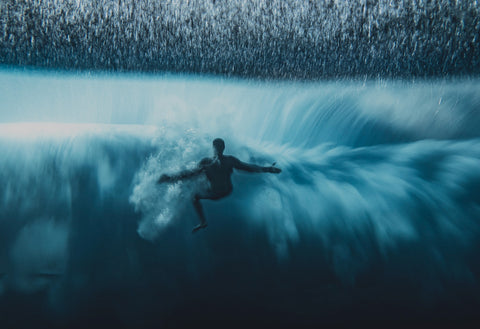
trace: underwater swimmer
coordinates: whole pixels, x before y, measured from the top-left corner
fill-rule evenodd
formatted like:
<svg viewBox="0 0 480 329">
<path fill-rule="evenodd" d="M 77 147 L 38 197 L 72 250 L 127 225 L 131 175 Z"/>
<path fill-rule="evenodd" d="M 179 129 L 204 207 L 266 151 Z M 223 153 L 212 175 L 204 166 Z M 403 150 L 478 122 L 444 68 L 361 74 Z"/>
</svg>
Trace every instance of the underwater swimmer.
<svg viewBox="0 0 480 329">
<path fill-rule="evenodd" d="M 194 207 L 200 219 L 200 224 L 194 227 L 193 233 L 203 228 L 207 227 L 207 223 L 200 200 L 203 199 L 218 200 L 231 194 L 233 187 L 231 180 L 231 176 L 234 169 L 250 172 L 263 172 L 279 174 L 281 169 L 274 167 L 275 163 L 271 166 L 263 167 L 252 164 L 245 163 L 232 156 L 224 155 L 225 144 L 222 139 L 218 138 L 213 141 L 214 154 L 213 158 L 205 158 L 201 160 L 197 168 L 181 172 L 175 175 L 163 175 L 159 178 L 158 183 L 170 182 L 174 182 L 181 179 L 193 177 L 204 173 L 210 183 L 210 187 L 207 192 L 194 194 L 193 203 Z"/>
</svg>

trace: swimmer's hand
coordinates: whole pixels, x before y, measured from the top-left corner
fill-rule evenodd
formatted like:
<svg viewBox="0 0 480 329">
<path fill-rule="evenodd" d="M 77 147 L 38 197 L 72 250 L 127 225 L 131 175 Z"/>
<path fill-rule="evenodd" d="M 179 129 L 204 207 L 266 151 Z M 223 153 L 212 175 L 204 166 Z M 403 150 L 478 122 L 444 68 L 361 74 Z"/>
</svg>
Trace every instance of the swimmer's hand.
<svg viewBox="0 0 480 329">
<path fill-rule="evenodd" d="M 157 183 L 162 184 L 160 183 L 171 182 L 174 180 L 173 177 L 166 174 L 164 174 L 158 179 Z"/>
<path fill-rule="evenodd" d="M 276 167 L 272 167 L 274 166 L 270 167 L 267 167 L 267 170 L 268 172 L 277 174 L 281 172 L 281 169 Z"/>
<path fill-rule="evenodd" d="M 281 172 L 281 169 L 276 167 L 275 168 L 276 162 L 274 162 L 271 167 L 266 167 L 264 168 L 265 172 L 273 173 L 277 174 Z"/>
</svg>

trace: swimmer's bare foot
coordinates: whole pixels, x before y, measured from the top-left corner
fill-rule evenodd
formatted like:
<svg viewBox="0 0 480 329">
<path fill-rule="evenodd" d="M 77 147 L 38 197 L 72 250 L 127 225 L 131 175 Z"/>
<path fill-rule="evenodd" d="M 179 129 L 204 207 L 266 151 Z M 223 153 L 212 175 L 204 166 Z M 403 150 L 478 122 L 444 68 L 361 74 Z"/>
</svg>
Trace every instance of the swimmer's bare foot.
<svg viewBox="0 0 480 329">
<path fill-rule="evenodd" d="M 201 229 L 205 228 L 207 227 L 207 223 L 202 223 L 198 225 L 193 228 L 192 233 L 194 233 Z"/>
</svg>

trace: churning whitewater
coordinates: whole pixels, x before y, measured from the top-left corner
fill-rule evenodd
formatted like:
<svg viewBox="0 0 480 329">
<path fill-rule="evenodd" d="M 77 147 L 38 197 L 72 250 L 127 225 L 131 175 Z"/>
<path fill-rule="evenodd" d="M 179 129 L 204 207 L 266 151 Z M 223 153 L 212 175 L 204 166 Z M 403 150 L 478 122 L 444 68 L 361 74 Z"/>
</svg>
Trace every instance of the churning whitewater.
<svg viewBox="0 0 480 329">
<path fill-rule="evenodd" d="M 2 71 L 0 75 L 0 154 L 0 207 L 0 300 L 9 315 L 2 315 L 7 326 L 31 324 L 21 314 L 39 309 L 33 320 L 59 327 L 113 323 L 118 326 L 190 326 L 198 321 L 216 326 L 242 316 L 239 325 L 269 321 L 280 326 L 307 326 L 321 323 L 346 325 L 361 321 L 388 323 L 390 317 L 402 317 L 404 323 L 426 321 L 463 321 L 465 317 L 477 319 L 480 266 L 477 255 L 480 238 L 480 113 L 480 84 L 478 80 L 405 82 L 390 81 L 299 83 L 266 83 L 177 76 L 156 77 L 49 74 L 34 72 Z M 206 185 L 203 177 L 166 184 L 156 184 L 161 174 L 194 168 L 202 158 L 212 155 L 211 141 L 218 136 L 226 140 L 226 153 L 262 167 L 276 162 L 283 171 L 279 176 L 234 172 L 232 195 L 219 201 L 203 202 L 210 226 L 192 236 L 191 227 L 199 221 L 192 207 L 192 195 Z M 348 315 L 348 320 L 338 320 L 338 311 Z"/>
</svg>

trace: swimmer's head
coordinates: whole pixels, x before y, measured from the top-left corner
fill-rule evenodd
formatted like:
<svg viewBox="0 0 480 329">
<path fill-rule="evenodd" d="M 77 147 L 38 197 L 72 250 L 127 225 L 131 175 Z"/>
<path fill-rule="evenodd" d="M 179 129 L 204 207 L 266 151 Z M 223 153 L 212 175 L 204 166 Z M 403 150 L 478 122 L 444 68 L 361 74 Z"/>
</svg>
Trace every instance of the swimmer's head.
<svg viewBox="0 0 480 329">
<path fill-rule="evenodd" d="M 225 145 L 224 141 L 220 138 L 217 138 L 213 140 L 213 147 L 215 151 L 215 153 L 219 155 L 223 155 L 224 149 L 225 149 Z"/>
</svg>

